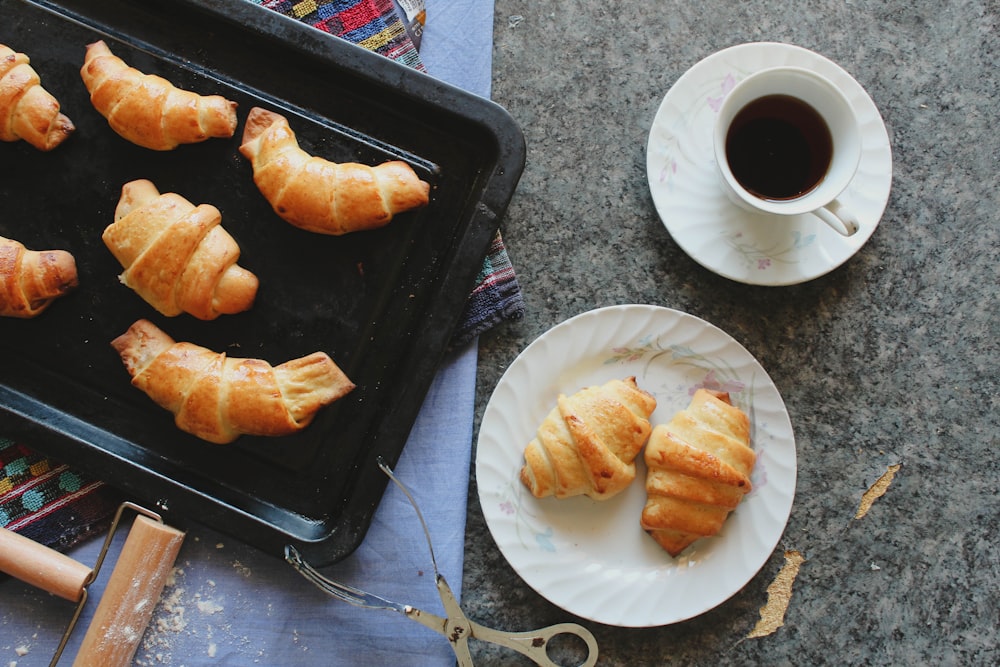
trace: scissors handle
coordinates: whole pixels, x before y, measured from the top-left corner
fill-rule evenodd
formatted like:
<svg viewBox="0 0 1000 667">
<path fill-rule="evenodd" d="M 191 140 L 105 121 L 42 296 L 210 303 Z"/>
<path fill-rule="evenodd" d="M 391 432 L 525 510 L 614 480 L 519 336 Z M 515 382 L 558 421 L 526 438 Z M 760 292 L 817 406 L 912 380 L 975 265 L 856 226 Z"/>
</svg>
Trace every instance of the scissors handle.
<svg viewBox="0 0 1000 667">
<path fill-rule="evenodd" d="M 519 632 L 506 632 L 488 628 L 473 622 L 473 635 L 476 639 L 508 647 L 526 656 L 542 667 L 566 667 L 552 661 L 547 654 L 548 643 L 555 636 L 567 634 L 579 637 L 587 644 L 587 659 L 578 667 L 592 667 L 596 664 L 598 656 L 598 645 L 595 637 L 589 630 L 575 623 L 561 623 L 531 631 Z"/>
</svg>

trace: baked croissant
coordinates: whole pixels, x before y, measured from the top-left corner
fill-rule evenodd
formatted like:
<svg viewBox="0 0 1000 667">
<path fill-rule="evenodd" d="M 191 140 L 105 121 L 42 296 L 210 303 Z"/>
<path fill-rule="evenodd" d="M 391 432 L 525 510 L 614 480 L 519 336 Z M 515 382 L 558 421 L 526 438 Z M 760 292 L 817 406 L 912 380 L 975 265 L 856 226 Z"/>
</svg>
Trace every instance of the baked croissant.
<svg viewBox="0 0 1000 667">
<path fill-rule="evenodd" d="M 138 320 L 123 334 L 112 341 L 112 347 L 119 353 L 135 387 L 139 388 L 160 406 L 174 413 L 176 425 L 182 430 L 209 442 L 224 444 L 231 442 L 241 435 L 278 436 L 290 434 L 305 428 L 320 409 L 350 392 L 355 386 L 326 353 L 318 352 L 274 366 L 261 359 L 232 358 L 192 343 L 178 342 L 147 320 Z"/>
<path fill-rule="evenodd" d="M 104 230 L 102 239 L 124 268 L 119 280 L 135 291 L 161 314 L 173 316 L 186 312 L 202 320 L 211 320 L 222 314 L 239 313 L 252 307 L 259 281 L 254 274 L 236 264 L 241 251 L 236 242 L 221 226 L 221 214 L 214 206 L 206 204 L 195 206 L 180 195 L 173 193 L 160 194 L 154 184 L 147 180 L 137 180 L 125 184 L 115 214 L 115 221 Z"/>
<path fill-rule="evenodd" d="M 67 293 L 79 284 L 74 256 L 65 250 L 36 251 L 27 249 L 18 241 L 0 237 L 0 315 L 9 317 L 28 318 L 36 316 L 48 307 L 54 299 Z"/>
<path fill-rule="evenodd" d="M 544 419 L 535 437 L 527 446 L 524 453 L 525 463 L 520 472 L 520 479 L 536 498 L 554 496 L 558 498 L 586 495 L 596 500 L 605 500 L 623 491 L 636 477 L 635 459 L 651 432 L 649 417 L 656 408 L 656 398 L 638 387 L 633 376 L 622 380 L 613 380 L 602 385 L 584 388 L 569 396 L 559 395 L 556 407 Z"/>
<path fill-rule="evenodd" d="M 105 117 L 114 131 L 127 140 L 145 148 L 162 151 L 171 150 L 179 145 L 200 142 L 212 137 L 227 138 L 233 136 L 237 124 L 236 103 L 218 95 L 203 96 L 175 87 L 170 81 L 155 75 L 145 74 L 130 66 L 111 52 L 105 42 L 98 41 L 87 46 L 84 65 L 81 70 L 81 75 L 95 109 Z"/>
<path fill-rule="evenodd" d="M 676 556 L 699 538 L 718 534 L 728 515 L 751 489 L 750 475 L 757 457 L 750 447 L 749 419 L 743 411 L 731 404 L 727 393 L 698 389 L 687 408 L 675 415 L 669 423 L 655 426 L 643 455 L 647 466 L 647 500 L 641 518 L 641 526 L 672 556 Z"/>
<path fill-rule="evenodd" d="M 395 214 L 426 205 L 429 200 L 429 184 L 421 180 L 409 165 L 401 161 L 389 161 L 374 167 L 356 163 L 336 163 L 310 155 L 300 148 L 286 118 L 276 113 L 255 106 L 250 112 L 245 126 L 240 152 L 251 161 L 254 181 L 265 198 L 281 218 L 293 225 L 312 232 L 335 235 L 381 227 L 389 223 Z"/>
<path fill-rule="evenodd" d="M 60 112 L 60 103 L 41 86 L 39 75 L 30 64 L 28 56 L 0 43 L 0 140 L 11 142 L 22 139 L 41 151 L 49 151 L 64 141 L 76 129 L 70 119 Z"/>
</svg>

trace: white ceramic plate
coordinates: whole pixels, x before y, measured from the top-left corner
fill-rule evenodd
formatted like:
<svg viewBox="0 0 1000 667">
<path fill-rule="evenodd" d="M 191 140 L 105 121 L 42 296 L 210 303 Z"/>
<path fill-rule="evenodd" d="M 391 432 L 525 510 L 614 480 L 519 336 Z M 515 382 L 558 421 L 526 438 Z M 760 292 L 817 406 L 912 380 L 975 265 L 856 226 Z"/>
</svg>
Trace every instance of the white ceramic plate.
<svg viewBox="0 0 1000 667">
<path fill-rule="evenodd" d="M 892 162 L 888 133 L 878 109 L 863 87 L 847 72 L 827 58 L 803 48 L 781 43 L 752 43 L 731 47 L 705 58 L 685 73 L 667 92 L 654 118 L 647 145 L 647 178 L 656 210 L 670 234 L 686 253 L 705 268 L 738 282 L 761 285 L 786 285 L 800 283 L 823 275 L 842 265 L 864 245 L 876 229 L 887 205 L 891 186 Z M 838 85 L 851 102 L 861 125 L 863 152 L 856 178 L 840 198 L 857 214 L 862 228 L 851 237 L 843 237 L 810 214 L 783 219 L 747 212 L 731 203 L 722 191 L 713 154 L 712 128 L 720 102 L 736 83 L 749 74 L 762 69 L 790 64 L 819 72 Z"/>
<path fill-rule="evenodd" d="M 741 345 L 717 328 L 693 316 L 662 307 L 626 304 L 589 311 L 554 327 L 527 347 L 505 372 L 488 403 L 480 430 L 476 462 L 479 497 L 489 529 L 505 557 L 521 577 L 542 596 L 571 613 L 603 624 L 630 627 L 660 626 L 688 619 L 718 605 L 740 590 L 766 562 L 783 532 L 792 506 L 796 477 L 796 454 L 793 432 L 782 399 L 766 372 Z M 641 528 L 638 521 L 645 502 L 645 468 L 639 453 L 639 476 L 625 492 L 605 502 L 584 497 L 535 499 L 518 479 L 524 448 L 561 393 L 569 394 L 586 386 L 635 375 L 638 385 L 655 396 L 658 403 L 651 422 L 666 423 L 675 412 L 687 406 L 695 387 L 729 390 L 733 402 L 751 415 L 752 445 L 759 456 L 752 477 L 753 489 L 727 520 L 720 535 L 698 541 L 675 559 L 670 557 Z"/>
</svg>

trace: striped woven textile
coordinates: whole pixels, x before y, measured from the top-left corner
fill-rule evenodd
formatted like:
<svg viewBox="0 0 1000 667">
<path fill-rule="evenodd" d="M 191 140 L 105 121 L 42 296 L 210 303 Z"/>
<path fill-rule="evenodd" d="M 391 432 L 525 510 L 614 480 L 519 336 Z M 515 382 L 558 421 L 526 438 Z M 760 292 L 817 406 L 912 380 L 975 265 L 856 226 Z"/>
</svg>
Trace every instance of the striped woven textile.
<svg viewBox="0 0 1000 667">
<path fill-rule="evenodd" d="M 100 481 L 46 458 L 25 445 L 0 436 L 0 526 L 22 534 L 44 545 L 63 550 L 107 529 L 121 499 L 117 492 Z M 391 0 L 247 0 L 302 21 L 318 29 L 358 44 L 421 71 L 427 71 Z M 523 317 L 524 309 L 522 293 L 499 231 L 494 239 L 451 344 L 454 349 L 463 346 L 501 322 Z"/>
<path fill-rule="evenodd" d="M 352 42 L 414 68 L 425 71 L 417 50 L 407 33 L 392 0 L 249 0 L 256 4 L 304 22 L 314 27 Z"/>
<path fill-rule="evenodd" d="M 22 444 L 0 437 L 0 525 L 42 544 L 61 550 L 67 549 L 80 541 L 106 529 L 120 501 L 117 492 L 95 479 L 52 461 Z"/>
</svg>

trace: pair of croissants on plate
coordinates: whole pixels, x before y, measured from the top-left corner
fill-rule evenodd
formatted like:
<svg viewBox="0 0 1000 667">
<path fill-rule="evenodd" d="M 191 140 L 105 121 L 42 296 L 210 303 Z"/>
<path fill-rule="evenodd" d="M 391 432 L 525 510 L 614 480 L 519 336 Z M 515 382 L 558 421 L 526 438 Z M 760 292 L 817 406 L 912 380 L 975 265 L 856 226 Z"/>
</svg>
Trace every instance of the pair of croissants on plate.
<svg viewBox="0 0 1000 667">
<path fill-rule="evenodd" d="M 305 428 L 318 410 L 354 389 L 354 385 L 325 353 L 320 352 L 273 367 L 264 360 L 231 358 L 187 342 L 177 343 L 147 320 L 140 320 L 113 342 L 136 386 L 174 414 L 178 427 L 210 442 L 230 442 L 241 434 L 282 435 Z M 239 245 L 221 226 L 221 214 L 213 205 L 195 205 L 175 193 L 161 194 L 149 180 L 136 180 L 124 185 L 113 223 L 104 231 L 103 240 L 125 269 L 120 279 L 164 315 L 173 316 L 185 312 L 205 321 L 251 308 L 259 285 L 256 276 L 238 265 Z M 285 117 L 257 106 L 248 115 L 239 151 L 251 161 L 254 182 L 279 217 L 310 232 L 338 235 L 385 226 L 396 214 L 428 204 L 430 188 L 405 161 L 394 160 L 373 167 L 356 163 L 336 163 L 303 151 Z M 114 55 L 102 40 L 88 45 L 81 74 L 93 105 L 117 134 L 137 145 L 160 152 L 215 137 L 232 137 L 237 127 L 236 103 L 217 95 L 204 96 L 178 88 L 162 77 L 140 72 Z M 0 44 L 0 141 L 24 140 L 42 151 L 53 150 L 76 130 L 25 55 Z M 37 316 L 54 300 L 78 285 L 74 256 L 65 250 L 34 251 L 17 241 L 0 237 L 0 315 L 25 318 Z"/>
<path fill-rule="evenodd" d="M 648 421 L 656 407 L 656 398 L 636 385 L 635 376 L 581 389 L 570 396 L 562 395 L 538 428 L 535 438 L 526 446 L 520 480 L 536 498 L 553 497 L 559 499 L 583 495 L 603 501 L 624 491 L 637 476 L 635 460 L 644 446 L 647 500 L 640 518 L 640 526 L 669 554 L 676 557 L 698 539 L 718 534 L 729 514 L 751 490 L 750 476 L 757 458 L 750 444 L 750 426 L 747 414 L 732 404 L 728 393 L 698 388 L 689 405 L 667 423 L 654 426 Z"/>
</svg>

